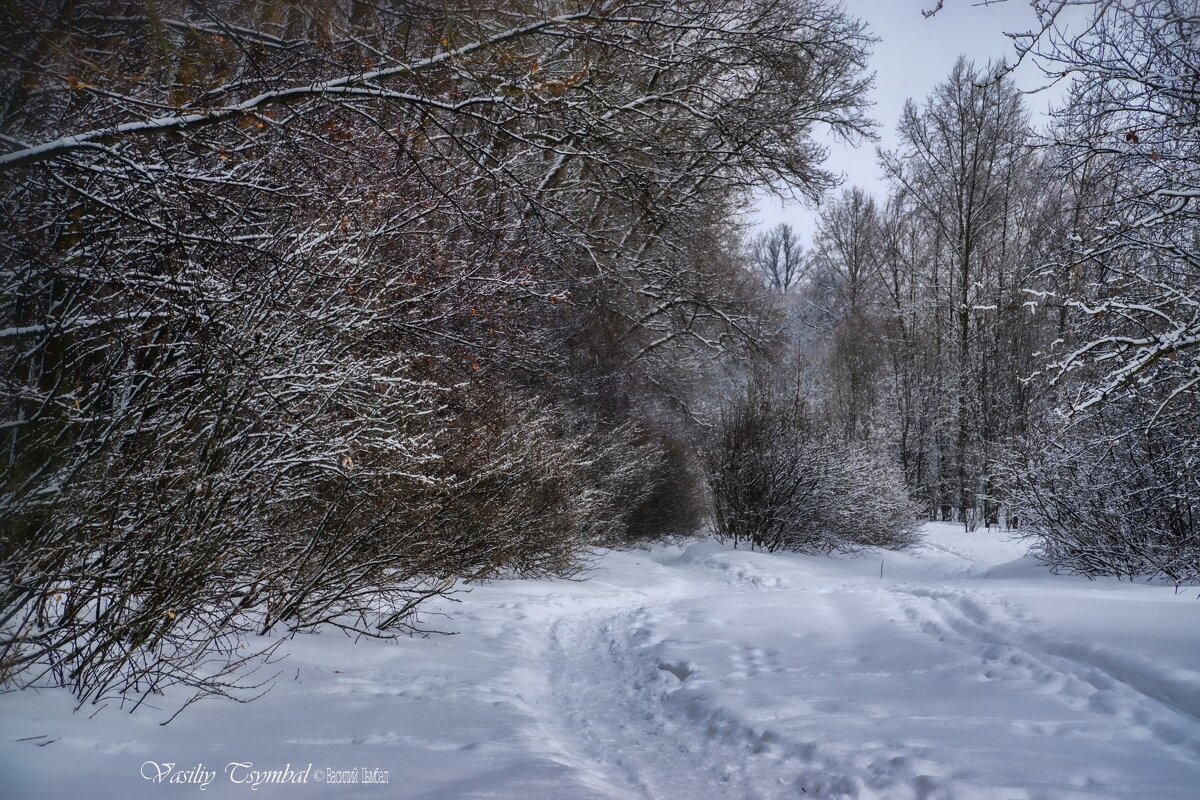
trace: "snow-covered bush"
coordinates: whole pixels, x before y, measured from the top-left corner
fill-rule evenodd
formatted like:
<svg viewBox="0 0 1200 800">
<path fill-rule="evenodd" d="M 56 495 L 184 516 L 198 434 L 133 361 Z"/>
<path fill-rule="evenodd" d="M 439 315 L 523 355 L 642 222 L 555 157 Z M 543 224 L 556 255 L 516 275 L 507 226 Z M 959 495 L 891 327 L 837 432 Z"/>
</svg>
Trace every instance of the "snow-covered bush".
<svg viewBox="0 0 1200 800">
<path fill-rule="evenodd" d="M 725 407 L 703 455 L 716 533 L 719 539 L 747 543 L 772 551 L 780 549 L 827 553 L 871 546 L 901 548 L 916 542 L 917 508 L 909 501 L 898 469 L 865 445 L 838 441 L 808 409 L 798 393 L 783 391 L 763 381 L 754 381 L 740 397 Z"/>
<path fill-rule="evenodd" d="M 1194 414 L 1182 410 L 1147 426 L 1158 404 L 1121 397 L 1065 423 L 1042 432 L 1018 465 L 1009 470 L 1008 482 L 1024 535 L 1031 540 L 1031 553 L 1056 569 L 1092 576 L 1143 577 L 1163 576 L 1181 582 L 1200 582 L 1200 426 Z"/>
<path fill-rule="evenodd" d="M 852 549 L 857 546 L 901 549 L 916 544 L 919 539 L 921 508 L 911 501 L 900 469 L 891 459 L 868 444 L 850 443 L 829 445 L 834 489 L 833 501 L 829 508 L 827 528 L 831 535 L 841 542 L 839 549 Z"/>
</svg>

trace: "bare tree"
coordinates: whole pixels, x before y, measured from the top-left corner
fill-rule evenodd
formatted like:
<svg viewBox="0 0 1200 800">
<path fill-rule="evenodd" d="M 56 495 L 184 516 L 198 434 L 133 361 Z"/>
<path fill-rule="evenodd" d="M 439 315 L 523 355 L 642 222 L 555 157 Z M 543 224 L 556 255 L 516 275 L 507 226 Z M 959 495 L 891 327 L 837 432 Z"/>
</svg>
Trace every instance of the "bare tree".
<svg viewBox="0 0 1200 800">
<path fill-rule="evenodd" d="M 953 357 L 945 389 L 954 399 L 954 440 L 940 448 L 954 465 L 940 494 L 942 504 L 957 509 L 959 517 L 970 524 L 972 512 L 978 507 L 988 476 L 986 449 L 987 431 L 980 428 L 982 401 L 987 397 L 981 379 L 977 310 L 994 306 L 980 290 L 988 285 L 985 277 L 1006 259 L 1013 184 L 1029 154 L 1027 117 L 1016 89 L 1009 80 L 993 76 L 994 70 L 981 71 L 961 57 L 948 77 L 921 106 L 908 102 L 899 126 L 901 149 L 879 155 L 886 174 L 907 199 L 918 207 L 934 241 L 936 293 L 945 297 L 944 322 L 952 336 Z"/>
<path fill-rule="evenodd" d="M 780 293 L 787 293 L 799 278 L 804 257 L 803 248 L 793 228 L 786 223 L 780 223 L 773 228 L 759 233 L 751 242 L 751 262 L 766 282 L 769 287 Z"/>
<path fill-rule="evenodd" d="M 812 255 L 806 275 L 807 290 L 827 321 L 831 343 L 827 364 L 834 389 L 833 406 L 841 419 L 847 440 L 860 441 L 868 438 L 871 410 L 875 403 L 875 385 L 879 363 L 877 358 L 879 339 L 877 308 L 880 286 L 880 247 L 875 201 L 857 186 L 843 191 L 839 197 L 825 208 L 819 220 Z"/>
<path fill-rule="evenodd" d="M 1016 39 L 1019 56 L 1033 61 L 1052 79 L 1071 81 L 1067 102 L 1055 115 L 1053 142 L 1063 172 L 1092 192 L 1073 221 L 1070 244 L 1045 268 L 1043 286 L 1030 288 L 1035 297 L 1072 313 L 1074 325 L 1049 367 L 1056 381 L 1071 383 L 1070 407 L 1081 412 L 1122 393 L 1141 394 L 1144 387 L 1165 387 L 1159 406 L 1194 400 L 1200 387 L 1200 299 L 1200 105 L 1195 94 L 1200 80 L 1200 56 L 1196 55 L 1200 26 L 1193 4 L 1176 0 L 1155 0 L 1133 4 L 1088 3 L 1092 14 L 1083 37 L 1061 36 L 1063 4 L 1053 4 L 1039 13 L 1037 30 Z"/>
<path fill-rule="evenodd" d="M 1196 547 L 1200 486 L 1195 478 L 1200 457 L 1195 418 L 1200 379 L 1200 105 L 1196 100 L 1200 77 L 1200 22 L 1192 2 L 1149 0 L 1137 3 L 1051 3 L 1037 8 L 1035 29 L 1016 38 L 1018 57 L 1036 63 L 1050 79 L 1070 82 L 1066 102 L 1058 109 L 1046 144 L 1055 161 L 1056 180 L 1071 189 L 1061 237 L 1026 288 L 1030 301 L 1059 313 L 1058 335 L 1040 364 L 1055 406 L 1065 412 L 1066 420 L 1046 419 L 1012 480 L 1037 553 L 1055 567 L 1091 575 L 1164 576 L 1190 582 L 1200 576 L 1200 554 Z"/>
</svg>

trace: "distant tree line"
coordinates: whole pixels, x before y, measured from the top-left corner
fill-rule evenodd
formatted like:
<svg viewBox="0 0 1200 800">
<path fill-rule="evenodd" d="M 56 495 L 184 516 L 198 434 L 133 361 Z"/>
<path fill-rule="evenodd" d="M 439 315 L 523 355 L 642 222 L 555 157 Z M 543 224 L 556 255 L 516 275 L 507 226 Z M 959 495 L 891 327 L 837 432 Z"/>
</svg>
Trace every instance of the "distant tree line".
<svg viewBox="0 0 1200 800">
<path fill-rule="evenodd" d="M 1089 574 L 1200 580 L 1200 62 L 1200 17 L 1182 0 L 1146 0 L 1132 3 L 1046 3 L 1034 10 L 1031 33 L 1015 37 L 1018 56 L 1069 87 L 1045 129 L 1035 129 L 1005 66 L 959 60 L 947 78 L 925 99 L 908 101 L 898 125 L 898 147 L 877 153 L 891 190 L 881 200 L 849 188 L 824 205 L 810 247 L 799 255 L 787 225 L 760 235 L 746 255 L 789 315 L 792 345 L 773 357 L 799 375 L 810 409 L 847 445 L 868 442 L 898 465 L 911 496 L 928 519 L 1018 528 L 1030 537 L 1034 552 L 1054 567 Z"/>
</svg>

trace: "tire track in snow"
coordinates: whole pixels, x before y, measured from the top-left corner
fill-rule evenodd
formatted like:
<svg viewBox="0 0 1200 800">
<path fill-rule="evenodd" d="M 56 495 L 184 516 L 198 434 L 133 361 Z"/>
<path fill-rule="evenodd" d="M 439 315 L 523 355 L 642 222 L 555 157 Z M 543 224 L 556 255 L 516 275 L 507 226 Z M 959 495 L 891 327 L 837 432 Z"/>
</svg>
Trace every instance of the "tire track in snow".
<svg viewBox="0 0 1200 800">
<path fill-rule="evenodd" d="M 570 765 L 587 785 L 606 797 L 635 798 L 859 798 L 1025 797 L 1025 791 L 975 783 L 969 773 L 955 774 L 953 762 L 930 768 L 944 753 L 888 743 L 865 743 L 846 752 L 846 741 L 810 741 L 786 721 L 752 723 L 723 701 L 723 679 L 754 679 L 763 669 L 755 649 L 730 654 L 737 674 L 706 675 L 673 651 L 674 641 L 660 638 L 674 623 L 679 603 L 783 591 L 839 598 L 843 592 L 881 592 L 895 601 L 901 628 L 914 627 L 966 655 L 965 673 L 983 680 L 1005 680 L 1031 695 L 1057 695 L 1074 708 L 1109 717 L 1125 726 L 1107 725 L 1117 740 L 1138 738 L 1127 729 L 1136 725 L 1166 749 L 1192 763 L 1200 761 L 1200 674 L 1156 667 L 1138 656 L 1028 630 L 1032 622 L 1008 604 L 972 590 L 888 586 L 847 576 L 821 575 L 803 586 L 791 572 L 775 574 L 768 563 L 729 552 L 673 559 L 663 565 L 690 573 L 686 590 L 640 591 L 598 607 L 566 609 L 540 630 L 536 642 L 541 654 L 523 683 L 540 687 L 534 704 L 544 744 L 556 759 Z M 1013 722 L 1038 735 L 1073 735 L 1080 723 L 1025 723 Z"/>
<path fill-rule="evenodd" d="M 979 593 L 948 589 L 891 589 L 904 598 L 905 615 L 915 627 L 949 645 L 966 650 L 979 660 L 978 674 L 986 680 L 1032 681 L 1070 705 L 1144 728 L 1159 742 L 1186 754 L 1191 760 L 1200 761 L 1200 672 L 1162 667 L 1143 657 L 1030 629 L 1035 623 L 1008 603 L 985 600 Z"/>
</svg>

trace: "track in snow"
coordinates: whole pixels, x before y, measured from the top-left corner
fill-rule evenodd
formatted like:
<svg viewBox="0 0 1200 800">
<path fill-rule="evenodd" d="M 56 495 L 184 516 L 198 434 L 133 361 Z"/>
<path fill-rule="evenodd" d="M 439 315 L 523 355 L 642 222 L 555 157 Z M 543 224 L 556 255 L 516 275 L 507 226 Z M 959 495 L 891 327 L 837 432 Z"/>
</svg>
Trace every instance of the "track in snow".
<svg viewBox="0 0 1200 800">
<path fill-rule="evenodd" d="M 872 561 L 837 562 L 726 551 L 681 558 L 673 567 L 691 572 L 689 593 L 656 599 L 642 592 L 631 607 L 562 615 L 547 629 L 542 657 L 544 686 L 537 705 L 550 746 L 595 792 L 620 798 L 946 798 L 1123 797 L 1139 782 L 1137 764 L 1160 777 L 1155 797 L 1191 797 L 1194 790 L 1184 776 L 1200 774 L 1200 672 L 1161 665 L 1144 656 L 1039 629 L 1035 618 L 980 578 L 988 573 L 957 540 L 952 544 L 933 542 L 922 557 L 883 555 L 895 562 L 896 579 L 886 582 L 865 574 Z M 953 589 L 941 585 L 944 578 L 963 579 Z"/>
</svg>

